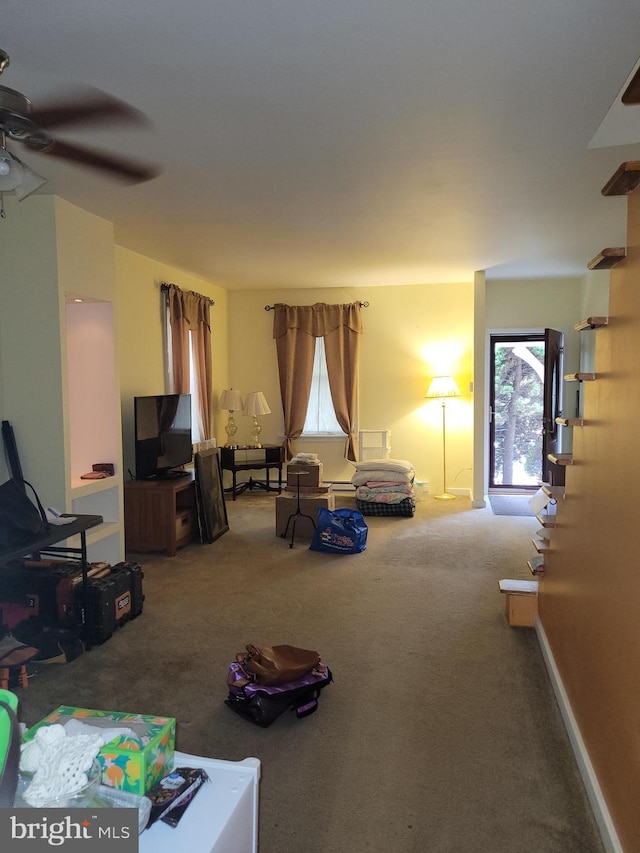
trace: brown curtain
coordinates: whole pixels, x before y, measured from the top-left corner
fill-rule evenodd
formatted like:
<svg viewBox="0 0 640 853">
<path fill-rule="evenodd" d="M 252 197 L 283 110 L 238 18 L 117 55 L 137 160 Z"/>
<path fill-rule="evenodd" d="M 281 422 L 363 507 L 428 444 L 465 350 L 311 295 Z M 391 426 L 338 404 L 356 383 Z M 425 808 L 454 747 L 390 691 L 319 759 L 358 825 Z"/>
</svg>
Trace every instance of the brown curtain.
<svg viewBox="0 0 640 853">
<path fill-rule="evenodd" d="M 292 442 L 300 436 L 304 427 L 311 385 L 316 336 L 324 338 L 330 389 L 337 420 L 346 435 L 345 458 L 356 462 L 356 439 L 353 431 L 357 396 L 357 381 L 359 358 L 359 337 L 362 331 L 360 303 L 332 304 L 318 303 L 311 306 L 294 306 L 278 303 L 275 307 L 273 335 L 276 342 L 281 394 L 284 416 L 285 448 L 287 460 L 293 456 Z"/>
<path fill-rule="evenodd" d="M 182 290 L 172 283 L 166 287 L 171 340 L 172 360 L 171 393 L 190 393 L 190 380 L 189 338 L 191 334 L 194 364 L 194 382 L 199 404 L 197 413 L 201 439 L 211 438 L 212 376 L 211 355 L 210 302 L 208 298 L 194 292 Z"/>
</svg>

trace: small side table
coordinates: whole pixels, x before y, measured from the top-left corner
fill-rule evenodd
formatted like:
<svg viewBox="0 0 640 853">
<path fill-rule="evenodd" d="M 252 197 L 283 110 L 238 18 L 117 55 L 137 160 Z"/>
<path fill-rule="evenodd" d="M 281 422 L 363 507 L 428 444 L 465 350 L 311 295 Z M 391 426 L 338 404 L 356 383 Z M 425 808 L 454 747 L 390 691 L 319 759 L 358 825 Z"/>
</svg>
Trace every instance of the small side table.
<svg viewBox="0 0 640 853">
<path fill-rule="evenodd" d="M 284 532 L 280 536 L 286 539 L 290 524 L 291 526 L 291 539 L 289 547 L 293 548 L 296 524 L 299 518 L 308 518 L 312 523 L 314 530 L 316 529 L 315 521 L 311 516 L 306 514 L 301 511 L 300 496 L 300 477 L 308 475 L 309 471 L 291 472 L 291 475 L 297 477 L 297 504 L 295 512 L 290 515 Z"/>
<path fill-rule="evenodd" d="M 232 471 L 232 486 L 224 491 L 233 493 L 231 498 L 235 501 L 237 495 L 248 489 L 258 488 L 267 491 L 277 491 L 279 495 L 282 490 L 282 469 L 284 462 L 284 447 L 280 445 L 264 445 L 260 448 L 247 446 L 229 447 L 225 446 L 220 448 L 220 460 L 222 470 Z M 237 471 L 266 470 L 266 482 L 255 480 L 250 476 L 248 481 L 237 484 Z M 275 468 L 278 472 L 278 487 L 271 486 L 269 472 Z"/>
</svg>

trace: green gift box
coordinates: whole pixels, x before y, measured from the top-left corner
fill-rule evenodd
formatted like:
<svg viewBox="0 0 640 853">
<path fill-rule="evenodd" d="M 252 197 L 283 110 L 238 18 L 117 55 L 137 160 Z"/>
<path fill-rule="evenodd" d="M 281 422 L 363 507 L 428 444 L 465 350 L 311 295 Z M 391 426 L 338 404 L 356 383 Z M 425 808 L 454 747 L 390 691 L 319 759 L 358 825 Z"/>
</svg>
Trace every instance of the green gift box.
<svg viewBox="0 0 640 853">
<path fill-rule="evenodd" d="M 102 766 L 102 784 L 121 790 L 143 795 L 158 781 L 173 769 L 176 722 L 174 718 L 129 713 L 86 709 L 69 706 L 60 706 L 24 734 L 23 741 L 31 740 L 40 727 L 55 724 L 65 725 L 71 718 L 98 728 L 121 727 L 131 729 L 135 734 L 135 738 L 128 735 L 115 738 L 104 746 L 97 756 Z"/>
</svg>

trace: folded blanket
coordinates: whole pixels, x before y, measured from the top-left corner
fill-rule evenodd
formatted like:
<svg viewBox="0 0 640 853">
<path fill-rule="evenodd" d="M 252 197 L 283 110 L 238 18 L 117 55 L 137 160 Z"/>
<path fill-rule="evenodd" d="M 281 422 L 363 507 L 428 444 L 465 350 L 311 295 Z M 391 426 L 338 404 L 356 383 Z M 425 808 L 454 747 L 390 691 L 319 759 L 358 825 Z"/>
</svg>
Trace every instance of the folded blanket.
<svg viewBox="0 0 640 853">
<path fill-rule="evenodd" d="M 386 491 L 378 489 L 371 489 L 366 486 L 360 486 L 356 491 L 356 499 L 362 501 L 392 504 L 399 503 L 413 496 L 412 490 L 406 491 Z"/>
<path fill-rule="evenodd" d="M 357 471 L 367 471 L 378 470 L 406 472 L 413 470 L 413 464 L 406 460 L 396 459 L 379 459 L 375 460 L 370 460 L 352 463 Z"/>
<path fill-rule="evenodd" d="M 411 498 L 406 498 L 398 504 L 389 504 L 372 501 L 363 501 L 356 499 L 356 505 L 360 512 L 365 516 L 398 516 L 411 517 L 415 514 L 416 504 Z"/>
<path fill-rule="evenodd" d="M 369 480 L 363 485 L 374 491 L 402 491 L 409 495 L 413 494 L 413 489 L 410 483 L 395 481 L 381 481 Z"/>
<path fill-rule="evenodd" d="M 352 476 L 351 483 L 356 486 L 360 486 L 372 481 L 377 481 L 397 483 L 411 483 L 415 475 L 415 471 L 411 470 L 404 472 L 380 469 L 356 471 Z"/>
</svg>

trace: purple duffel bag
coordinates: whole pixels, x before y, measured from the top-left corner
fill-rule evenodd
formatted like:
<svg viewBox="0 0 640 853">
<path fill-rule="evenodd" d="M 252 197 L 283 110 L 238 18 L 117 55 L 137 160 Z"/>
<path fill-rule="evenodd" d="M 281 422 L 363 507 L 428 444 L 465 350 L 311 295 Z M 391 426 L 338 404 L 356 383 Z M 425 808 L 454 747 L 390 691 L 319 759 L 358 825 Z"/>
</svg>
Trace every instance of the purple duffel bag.
<svg viewBox="0 0 640 853">
<path fill-rule="evenodd" d="M 318 700 L 321 690 L 332 681 L 332 674 L 328 666 L 321 663 L 310 672 L 296 680 L 272 686 L 259 685 L 250 679 L 240 663 L 234 662 L 229 665 L 227 680 L 229 692 L 225 704 L 241 716 L 262 727 L 267 727 L 285 711 L 289 709 L 295 711 L 297 717 L 301 718 L 311 714 L 318 708 Z"/>
</svg>

